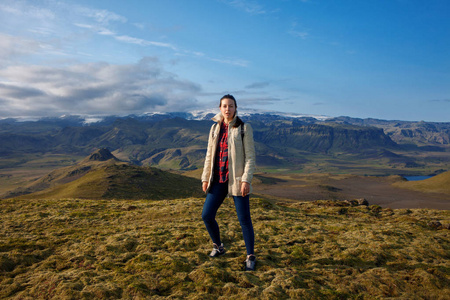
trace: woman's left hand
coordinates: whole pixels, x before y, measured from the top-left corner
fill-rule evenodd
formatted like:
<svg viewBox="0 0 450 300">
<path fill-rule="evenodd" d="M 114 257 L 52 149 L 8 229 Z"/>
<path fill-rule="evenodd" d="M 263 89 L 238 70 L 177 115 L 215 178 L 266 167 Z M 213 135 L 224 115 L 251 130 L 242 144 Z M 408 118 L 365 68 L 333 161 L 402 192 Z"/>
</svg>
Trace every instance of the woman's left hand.
<svg viewBox="0 0 450 300">
<path fill-rule="evenodd" d="M 250 191 L 250 184 L 247 182 L 242 182 L 241 187 L 241 188 L 242 197 L 244 197 L 248 195 Z"/>
</svg>

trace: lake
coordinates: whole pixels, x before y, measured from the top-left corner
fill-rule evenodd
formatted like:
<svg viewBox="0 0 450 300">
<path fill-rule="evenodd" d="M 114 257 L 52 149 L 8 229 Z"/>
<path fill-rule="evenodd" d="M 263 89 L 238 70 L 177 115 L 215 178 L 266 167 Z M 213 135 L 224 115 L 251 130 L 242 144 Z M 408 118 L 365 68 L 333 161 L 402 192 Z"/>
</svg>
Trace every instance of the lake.
<svg viewBox="0 0 450 300">
<path fill-rule="evenodd" d="M 403 176 L 406 180 L 411 181 L 418 181 L 427 179 L 432 177 L 434 176 Z"/>
</svg>

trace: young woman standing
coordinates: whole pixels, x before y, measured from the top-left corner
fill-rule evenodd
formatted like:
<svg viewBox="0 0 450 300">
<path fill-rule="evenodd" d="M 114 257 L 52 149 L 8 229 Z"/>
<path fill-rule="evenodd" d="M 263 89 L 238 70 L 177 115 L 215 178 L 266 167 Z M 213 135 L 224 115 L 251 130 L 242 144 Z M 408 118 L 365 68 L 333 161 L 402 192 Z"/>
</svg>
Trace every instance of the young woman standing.
<svg viewBox="0 0 450 300">
<path fill-rule="evenodd" d="M 249 195 L 252 191 L 251 184 L 255 167 L 255 152 L 252 127 L 244 123 L 237 115 L 237 104 L 235 98 L 231 95 L 225 95 L 220 100 L 220 112 L 213 119 L 216 123 L 212 125 L 209 136 L 207 152 L 202 177 L 202 188 L 207 195 L 203 208 L 202 217 L 213 243 L 213 249 L 209 256 L 216 257 L 225 253 L 225 249 L 221 240 L 219 227 L 215 219 L 216 213 L 227 195 L 233 196 L 235 207 L 242 230 L 247 252 L 246 270 L 255 270 L 256 259 L 254 253 L 254 232 L 250 214 Z"/>
</svg>

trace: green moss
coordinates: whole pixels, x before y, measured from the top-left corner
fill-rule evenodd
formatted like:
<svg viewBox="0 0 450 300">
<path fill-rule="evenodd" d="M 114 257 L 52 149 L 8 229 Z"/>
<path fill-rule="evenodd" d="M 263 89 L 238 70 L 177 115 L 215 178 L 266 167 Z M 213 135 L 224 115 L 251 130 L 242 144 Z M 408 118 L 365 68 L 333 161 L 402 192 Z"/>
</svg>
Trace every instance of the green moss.
<svg viewBox="0 0 450 300">
<path fill-rule="evenodd" d="M 439 220 L 450 224 L 449 211 L 420 210 L 389 210 L 376 207 L 348 207 L 345 214 L 338 214 L 340 208 L 335 201 L 318 201 L 314 203 L 283 203 L 256 198 L 252 200 L 252 213 L 256 238 L 257 272 L 244 272 L 245 247 L 232 200 L 224 201 L 218 219 L 227 253 L 218 259 L 208 258 L 211 243 L 201 217 L 203 199 L 190 198 L 169 201 L 87 200 L 3 200 L 1 209 L 9 211 L 0 215 L 2 226 L 0 230 L 0 298 L 137 299 L 141 298 L 206 299 L 228 298 L 233 299 L 290 299 L 329 299 L 438 298 L 449 293 L 449 243 L 447 230 L 426 227 L 430 221 Z"/>
</svg>

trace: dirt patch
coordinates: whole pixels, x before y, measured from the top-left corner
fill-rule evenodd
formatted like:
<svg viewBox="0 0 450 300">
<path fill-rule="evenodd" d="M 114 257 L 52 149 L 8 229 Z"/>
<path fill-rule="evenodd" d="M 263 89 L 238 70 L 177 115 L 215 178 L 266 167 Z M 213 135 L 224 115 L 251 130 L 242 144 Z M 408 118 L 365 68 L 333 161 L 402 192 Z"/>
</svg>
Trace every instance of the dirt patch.
<svg viewBox="0 0 450 300">
<path fill-rule="evenodd" d="M 368 200 L 370 205 L 375 204 L 383 207 L 398 208 L 426 208 L 433 209 L 450 210 L 450 195 L 433 193 L 427 193 L 408 190 L 396 187 L 391 184 L 399 179 L 388 177 L 376 177 L 344 175 L 339 176 L 323 175 L 298 175 L 282 176 L 283 181 L 278 181 L 273 184 L 255 184 L 254 191 L 257 194 L 286 199 L 304 201 L 323 200 L 327 199 L 340 200 L 364 198 Z"/>
</svg>

